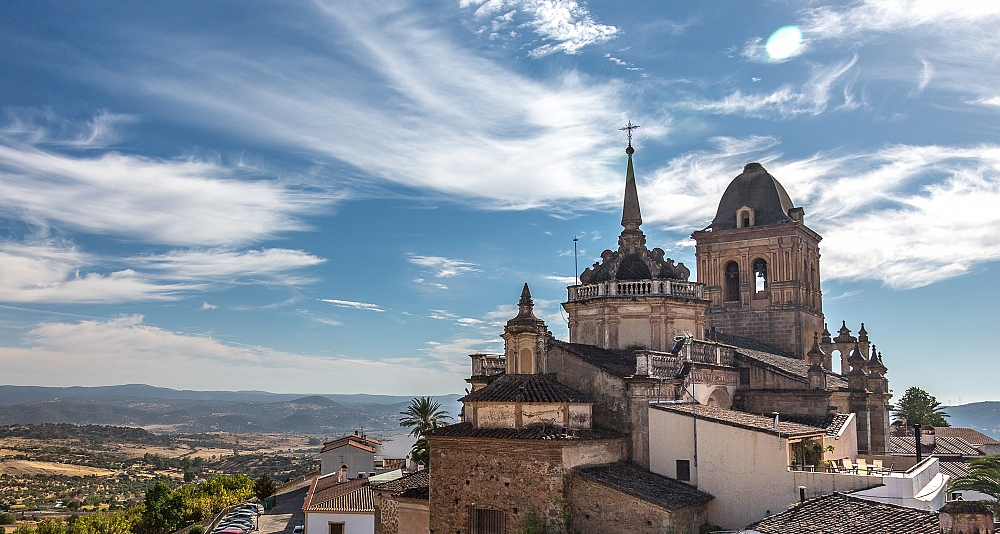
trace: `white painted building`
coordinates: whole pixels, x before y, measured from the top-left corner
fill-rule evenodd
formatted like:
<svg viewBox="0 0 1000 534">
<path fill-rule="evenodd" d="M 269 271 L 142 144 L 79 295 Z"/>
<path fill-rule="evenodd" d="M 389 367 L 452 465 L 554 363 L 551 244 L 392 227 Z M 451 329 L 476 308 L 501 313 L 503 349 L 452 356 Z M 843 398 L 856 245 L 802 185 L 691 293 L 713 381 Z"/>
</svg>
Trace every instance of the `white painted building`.
<svg viewBox="0 0 1000 534">
<path fill-rule="evenodd" d="M 376 455 L 381 455 L 382 442 L 355 432 L 355 434 L 326 442 L 320 453 L 320 475 L 322 476 L 341 471 L 343 465 L 348 465 L 348 478 L 365 478 L 375 474 L 374 461 Z"/>
</svg>

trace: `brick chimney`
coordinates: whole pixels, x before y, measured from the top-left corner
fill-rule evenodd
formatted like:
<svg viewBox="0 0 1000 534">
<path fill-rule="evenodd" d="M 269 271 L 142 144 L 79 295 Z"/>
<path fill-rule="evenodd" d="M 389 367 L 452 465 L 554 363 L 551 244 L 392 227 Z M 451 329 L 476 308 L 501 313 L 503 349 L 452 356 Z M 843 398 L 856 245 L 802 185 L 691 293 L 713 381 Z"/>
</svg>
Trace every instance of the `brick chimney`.
<svg viewBox="0 0 1000 534">
<path fill-rule="evenodd" d="M 994 517 L 990 507 L 983 501 L 964 501 L 958 500 L 948 502 L 939 511 L 940 530 L 942 534 L 994 534 Z"/>
</svg>

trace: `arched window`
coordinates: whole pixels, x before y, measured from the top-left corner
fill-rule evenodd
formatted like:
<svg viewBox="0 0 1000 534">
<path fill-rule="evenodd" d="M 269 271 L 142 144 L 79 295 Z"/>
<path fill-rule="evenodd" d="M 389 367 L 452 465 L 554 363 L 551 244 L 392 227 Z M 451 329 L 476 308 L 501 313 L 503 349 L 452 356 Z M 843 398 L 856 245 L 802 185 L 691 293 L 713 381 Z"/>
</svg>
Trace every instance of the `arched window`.
<svg viewBox="0 0 1000 534">
<path fill-rule="evenodd" d="M 754 225 L 754 213 L 753 209 L 744 206 L 738 210 L 736 215 L 737 221 L 737 228 L 745 228 L 750 227 Z"/>
<path fill-rule="evenodd" d="M 758 258 L 753 262 L 752 269 L 754 277 L 755 291 L 758 293 L 765 291 L 768 287 L 767 282 L 767 264 L 765 260 Z"/>
<path fill-rule="evenodd" d="M 724 299 L 727 302 L 735 302 L 740 300 L 740 293 L 739 289 L 740 283 L 739 266 L 735 261 L 731 261 L 725 266 L 724 273 L 724 282 L 725 286 Z"/>
</svg>

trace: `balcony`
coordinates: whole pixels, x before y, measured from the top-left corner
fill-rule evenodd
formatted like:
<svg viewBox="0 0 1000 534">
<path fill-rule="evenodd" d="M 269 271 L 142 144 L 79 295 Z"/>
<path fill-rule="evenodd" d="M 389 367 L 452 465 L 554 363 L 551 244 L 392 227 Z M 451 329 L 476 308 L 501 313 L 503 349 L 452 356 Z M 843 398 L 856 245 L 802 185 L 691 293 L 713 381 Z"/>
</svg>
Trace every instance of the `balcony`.
<svg viewBox="0 0 1000 534">
<path fill-rule="evenodd" d="M 624 281 L 610 281 L 593 284 L 572 286 L 568 287 L 568 301 L 572 302 L 607 297 L 658 296 L 669 296 L 690 299 L 704 299 L 704 287 L 701 283 L 677 280 L 650 280 Z"/>
</svg>

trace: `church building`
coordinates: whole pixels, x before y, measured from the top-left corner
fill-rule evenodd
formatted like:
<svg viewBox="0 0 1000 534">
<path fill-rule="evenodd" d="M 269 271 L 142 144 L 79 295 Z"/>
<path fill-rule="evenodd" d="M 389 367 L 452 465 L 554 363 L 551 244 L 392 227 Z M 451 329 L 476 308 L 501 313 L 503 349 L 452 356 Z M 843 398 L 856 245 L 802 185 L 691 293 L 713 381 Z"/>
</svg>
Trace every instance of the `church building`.
<svg viewBox="0 0 1000 534">
<path fill-rule="evenodd" d="M 652 472 L 651 450 L 662 451 L 668 437 L 651 433 L 649 409 L 666 405 L 701 405 L 690 417 L 726 421 L 775 421 L 774 431 L 787 447 L 787 463 L 801 462 L 795 447 L 805 437 L 821 439 L 828 430 L 847 421 L 856 426 L 856 444 L 826 454 L 829 460 L 886 452 L 890 405 L 886 368 L 863 326 L 854 337 L 844 322 L 835 339 L 825 326 L 820 285 L 820 235 L 806 226 L 804 210 L 795 206 L 781 184 L 758 163 L 749 163 L 727 188 L 711 225 L 695 233 L 697 281 L 690 281 L 691 270 L 646 245 L 633 163 L 634 148 L 629 144 L 622 218 L 617 250 L 604 250 L 600 260 L 580 273 L 580 283 L 569 287 L 564 308 L 568 314 L 569 340 L 557 340 L 535 314 L 528 284 L 522 287 L 518 313 L 503 329 L 504 354 L 472 354 L 471 390 L 463 399 L 462 422 L 430 432 L 430 532 L 462 534 L 511 532 L 528 517 L 539 517 L 571 532 L 695 532 L 709 521 L 712 498 L 673 468 Z M 781 434 L 776 414 L 782 425 L 795 424 L 798 434 Z M 600 494 L 608 501 L 595 507 L 593 496 Z"/>
</svg>

